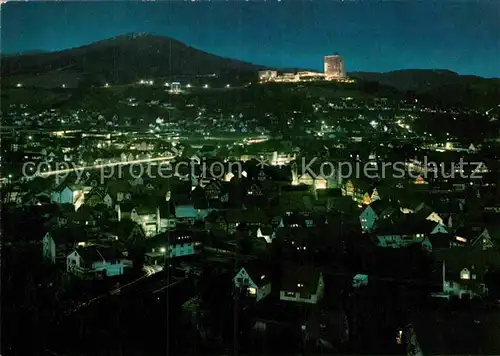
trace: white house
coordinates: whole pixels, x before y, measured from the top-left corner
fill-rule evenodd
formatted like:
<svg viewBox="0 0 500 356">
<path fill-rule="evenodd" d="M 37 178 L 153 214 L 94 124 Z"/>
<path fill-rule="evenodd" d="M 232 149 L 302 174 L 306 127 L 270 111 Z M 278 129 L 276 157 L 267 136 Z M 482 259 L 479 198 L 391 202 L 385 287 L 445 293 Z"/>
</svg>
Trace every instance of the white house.
<svg viewBox="0 0 500 356">
<path fill-rule="evenodd" d="M 324 292 L 324 284 L 323 275 L 321 271 L 311 266 L 289 266 L 291 267 L 284 270 L 283 278 L 280 293 L 280 300 L 301 303 L 316 304 L 323 298 Z"/>
<path fill-rule="evenodd" d="M 147 257 L 152 258 L 162 257 L 163 258 L 170 258 L 190 256 L 196 254 L 196 246 L 198 245 L 193 236 L 192 232 L 187 230 L 174 230 L 172 231 L 168 231 L 151 238 L 149 245 L 151 247 L 151 251 L 146 254 Z"/>
<path fill-rule="evenodd" d="M 247 294 L 252 297 L 255 297 L 256 301 L 260 301 L 271 293 L 271 283 L 267 274 L 263 269 L 258 266 L 247 266 L 240 269 L 240 270 L 233 279 L 234 284 L 236 288 L 241 289 L 246 289 Z"/>
<path fill-rule="evenodd" d="M 111 248 L 94 245 L 76 249 L 68 255 L 66 260 L 67 267 L 67 271 L 81 277 L 92 277 L 96 278 L 107 276 L 116 276 L 124 274 L 124 257 L 118 252 Z"/>
<path fill-rule="evenodd" d="M 149 237 L 156 235 L 159 231 L 160 217 L 159 211 L 159 207 L 154 205 L 149 204 L 145 204 L 136 207 L 132 209 L 131 214 L 131 219 L 141 226 L 144 231 L 146 236 Z"/>
<path fill-rule="evenodd" d="M 423 243 L 426 236 L 441 233 L 445 234 L 449 232 L 444 225 L 428 220 L 423 220 L 420 224 L 411 226 L 405 225 L 396 226 L 389 230 L 385 231 L 377 231 L 376 235 L 378 242 L 378 246 L 383 247 L 387 247 L 398 248 L 407 246 L 416 243 Z"/>
<path fill-rule="evenodd" d="M 64 228 L 54 230 L 45 234 L 42 240 L 42 251 L 43 257 L 46 261 L 50 261 L 52 263 L 56 263 L 59 259 L 64 260 L 68 252 L 79 246 L 84 246 L 86 243 L 86 238 L 81 234 L 77 234 L 78 231 L 83 232 L 80 230 L 76 231 L 71 229 Z"/>
<path fill-rule="evenodd" d="M 62 184 L 57 188 L 52 191 L 51 196 L 51 201 L 55 203 L 62 204 L 70 204 L 74 205 L 76 210 L 84 202 L 84 198 L 85 192 L 82 188 L 74 185 L 68 185 Z"/>
<path fill-rule="evenodd" d="M 273 229 L 264 227 L 259 227 L 257 230 L 257 238 L 262 239 L 263 239 L 267 242 L 265 243 L 272 243 L 272 242 L 276 236 L 275 230 L 274 232 Z"/>
<path fill-rule="evenodd" d="M 353 278 L 352 284 L 353 288 L 359 288 L 363 286 L 367 286 L 368 284 L 369 279 L 368 275 L 364 274 L 356 274 Z"/>
<path fill-rule="evenodd" d="M 363 232 L 374 230 L 377 220 L 386 219 L 394 215 L 397 211 L 392 205 L 389 201 L 381 200 L 379 198 L 375 199 L 372 198 L 372 203 L 365 208 L 361 213 L 359 218 L 361 227 Z M 374 188 L 374 192 L 378 194 Z"/>
<path fill-rule="evenodd" d="M 455 237 L 456 241 L 465 244 L 469 244 L 475 247 L 480 247 L 483 251 L 494 247 L 494 243 L 487 229 L 483 227 L 462 227 L 457 229 L 455 233 Z"/>
</svg>

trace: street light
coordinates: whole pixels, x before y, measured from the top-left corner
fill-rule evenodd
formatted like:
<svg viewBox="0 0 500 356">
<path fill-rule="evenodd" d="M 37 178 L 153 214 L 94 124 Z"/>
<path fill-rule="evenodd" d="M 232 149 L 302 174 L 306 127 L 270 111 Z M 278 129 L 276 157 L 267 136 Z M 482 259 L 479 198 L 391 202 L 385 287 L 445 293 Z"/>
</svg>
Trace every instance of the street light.
<svg viewBox="0 0 500 356">
<path fill-rule="evenodd" d="M 166 252 L 166 248 L 165 247 L 161 247 L 160 250 L 161 253 L 165 253 Z"/>
</svg>

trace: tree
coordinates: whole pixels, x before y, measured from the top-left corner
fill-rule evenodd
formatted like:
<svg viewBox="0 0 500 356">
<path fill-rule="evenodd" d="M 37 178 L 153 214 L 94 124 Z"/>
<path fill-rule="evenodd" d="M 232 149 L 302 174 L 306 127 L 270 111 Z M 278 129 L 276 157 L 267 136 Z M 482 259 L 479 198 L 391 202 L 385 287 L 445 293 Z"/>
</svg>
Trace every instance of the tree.
<svg viewBox="0 0 500 356">
<path fill-rule="evenodd" d="M 133 261 L 133 267 L 135 271 L 140 272 L 144 266 L 145 258 L 146 246 L 145 241 L 146 241 L 144 232 L 141 226 L 129 219 L 122 219 L 118 224 L 119 236 L 123 237 L 123 242 L 128 252 L 128 257 Z"/>
</svg>

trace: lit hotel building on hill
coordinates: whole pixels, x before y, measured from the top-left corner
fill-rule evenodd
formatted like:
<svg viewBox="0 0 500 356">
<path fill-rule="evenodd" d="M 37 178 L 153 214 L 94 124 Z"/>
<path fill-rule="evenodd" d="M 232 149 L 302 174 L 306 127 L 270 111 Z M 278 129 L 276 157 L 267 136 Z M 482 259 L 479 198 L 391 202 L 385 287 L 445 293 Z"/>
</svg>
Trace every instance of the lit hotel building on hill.
<svg viewBox="0 0 500 356">
<path fill-rule="evenodd" d="M 279 73 L 275 70 L 266 70 L 258 72 L 260 83 L 273 82 L 305 82 L 329 80 L 344 83 L 354 83 L 354 79 L 347 78 L 345 70 L 344 61 L 343 57 L 337 54 L 324 57 L 324 73 L 312 71 L 300 71 L 283 73 Z"/>
<path fill-rule="evenodd" d="M 336 53 L 337 54 L 326 56 L 324 58 L 324 69 L 325 79 L 329 80 L 336 79 L 345 78 L 346 76 L 344 61 L 343 57 Z"/>
<path fill-rule="evenodd" d="M 271 81 L 277 78 L 278 74 L 277 71 L 270 70 L 266 70 L 264 71 L 259 71 L 259 79 L 262 81 Z"/>
</svg>

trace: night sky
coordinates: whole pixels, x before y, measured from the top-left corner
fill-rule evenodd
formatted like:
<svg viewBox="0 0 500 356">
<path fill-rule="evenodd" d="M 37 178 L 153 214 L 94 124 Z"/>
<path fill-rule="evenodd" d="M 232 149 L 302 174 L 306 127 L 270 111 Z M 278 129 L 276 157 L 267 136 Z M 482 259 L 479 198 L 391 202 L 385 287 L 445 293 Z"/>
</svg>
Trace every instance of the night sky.
<svg viewBox="0 0 500 356">
<path fill-rule="evenodd" d="M 410 68 L 449 69 L 464 74 L 473 74 L 488 77 L 500 77 L 500 0 L 463 0 L 379 1 L 375 0 L 317 1 L 284 0 L 262 2 L 218 1 L 210 2 L 102 2 L 8 2 L 1 7 L 2 53 L 14 53 L 35 50 L 60 50 L 131 32 L 145 32 L 168 36 L 209 52 L 269 66 L 306 68 L 322 70 L 323 55 L 338 52 L 345 56 L 347 71 L 385 71 Z"/>
</svg>

